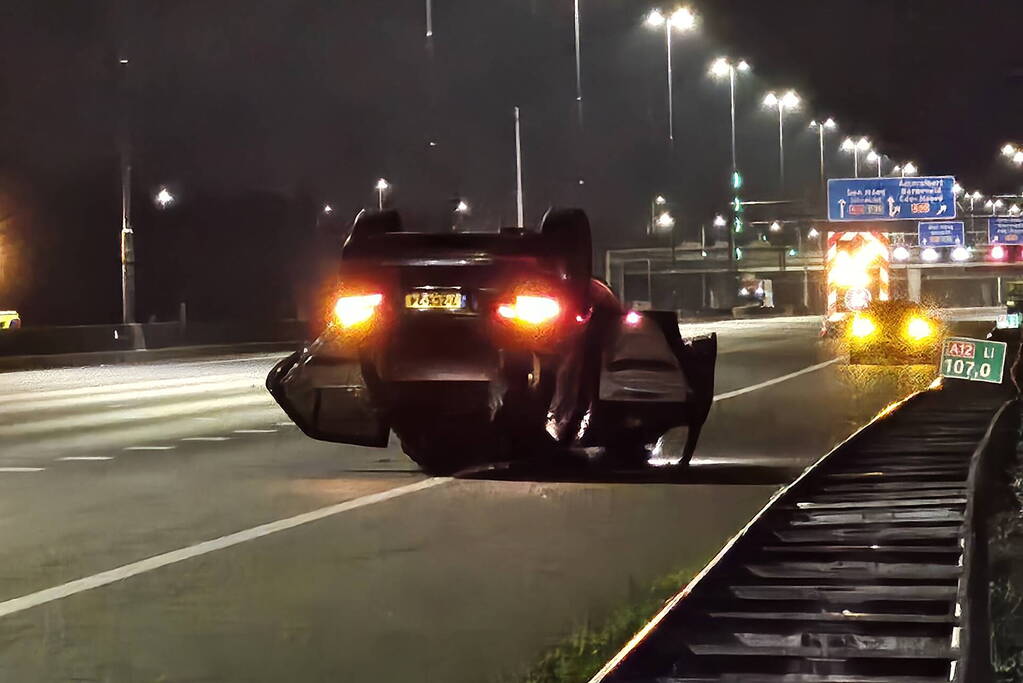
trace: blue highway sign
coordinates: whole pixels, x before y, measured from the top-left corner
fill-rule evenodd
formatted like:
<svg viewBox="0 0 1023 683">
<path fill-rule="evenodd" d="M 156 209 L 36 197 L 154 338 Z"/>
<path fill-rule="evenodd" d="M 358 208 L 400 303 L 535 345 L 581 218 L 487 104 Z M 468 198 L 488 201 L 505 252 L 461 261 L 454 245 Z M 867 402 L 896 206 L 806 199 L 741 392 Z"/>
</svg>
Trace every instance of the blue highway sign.
<svg viewBox="0 0 1023 683">
<path fill-rule="evenodd" d="M 990 244 L 1023 244 L 1023 218 L 997 217 L 988 218 L 988 240 Z"/>
<path fill-rule="evenodd" d="M 924 247 L 946 247 L 963 245 L 965 241 L 965 226 L 963 221 L 931 221 L 927 222 L 918 222 L 919 246 Z"/>
<path fill-rule="evenodd" d="M 858 221 L 903 220 L 940 218 L 956 218 L 956 203 L 953 188 L 956 180 L 951 176 L 930 176 L 926 177 L 896 177 L 828 179 L 828 209 L 830 221 Z"/>
</svg>

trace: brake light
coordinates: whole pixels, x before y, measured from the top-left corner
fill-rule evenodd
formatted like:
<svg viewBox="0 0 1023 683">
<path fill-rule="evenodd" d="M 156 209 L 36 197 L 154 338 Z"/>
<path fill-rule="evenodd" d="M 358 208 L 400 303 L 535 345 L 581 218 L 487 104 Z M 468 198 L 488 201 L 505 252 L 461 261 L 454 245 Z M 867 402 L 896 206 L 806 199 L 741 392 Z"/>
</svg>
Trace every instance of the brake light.
<svg viewBox="0 0 1023 683">
<path fill-rule="evenodd" d="M 342 296 L 337 299 L 334 308 L 334 319 L 343 328 L 350 328 L 369 321 L 375 314 L 377 309 L 383 301 L 383 295 L 378 293 L 364 295 L 348 296 Z"/>
<path fill-rule="evenodd" d="M 561 306 L 556 299 L 543 296 L 517 295 L 513 303 L 502 304 L 498 306 L 497 313 L 500 317 L 532 325 L 540 325 L 552 322 L 561 315 Z"/>
</svg>

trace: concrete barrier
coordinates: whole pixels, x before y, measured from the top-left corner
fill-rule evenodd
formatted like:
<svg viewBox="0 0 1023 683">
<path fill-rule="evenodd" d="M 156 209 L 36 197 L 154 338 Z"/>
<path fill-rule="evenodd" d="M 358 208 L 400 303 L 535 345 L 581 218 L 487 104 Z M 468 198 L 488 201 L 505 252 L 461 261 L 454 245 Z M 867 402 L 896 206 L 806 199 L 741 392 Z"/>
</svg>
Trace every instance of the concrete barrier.
<svg viewBox="0 0 1023 683">
<path fill-rule="evenodd" d="M 295 347 L 309 336 L 306 322 L 294 320 L 283 321 L 181 324 L 177 322 L 121 325 L 99 325 L 56 327 L 25 327 L 0 333 L 0 370 L 132 362 L 191 355 L 268 350 L 285 350 Z"/>
</svg>

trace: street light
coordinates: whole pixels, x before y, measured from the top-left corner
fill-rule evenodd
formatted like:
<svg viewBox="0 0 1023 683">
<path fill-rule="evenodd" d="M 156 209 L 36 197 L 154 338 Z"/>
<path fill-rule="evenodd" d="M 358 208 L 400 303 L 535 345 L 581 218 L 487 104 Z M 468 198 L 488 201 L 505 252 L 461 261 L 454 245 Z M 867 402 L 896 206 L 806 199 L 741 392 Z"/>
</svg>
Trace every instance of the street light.
<svg viewBox="0 0 1023 683">
<path fill-rule="evenodd" d="M 737 173 L 736 135 L 735 114 L 736 110 L 735 101 L 735 84 L 736 72 L 746 73 L 750 71 L 750 65 L 744 60 L 734 63 L 726 58 L 722 57 L 714 61 L 710 68 L 711 75 L 718 79 L 727 77 L 729 82 L 731 137 L 732 171 L 733 175 L 733 190 L 736 183 Z"/>
<path fill-rule="evenodd" d="M 647 16 L 645 22 L 648 27 L 658 29 L 664 27 L 666 53 L 667 75 L 668 123 L 668 142 L 673 144 L 674 138 L 673 130 L 672 57 L 671 38 L 673 29 L 680 33 L 684 33 L 693 30 L 696 24 L 696 16 L 690 9 L 683 7 L 676 9 L 666 16 L 660 9 L 653 9 Z"/>
<path fill-rule="evenodd" d="M 854 176 L 859 178 L 859 166 L 858 161 L 860 152 L 867 152 L 871 147 L 871 142 L 865 137 L 861 137 L 857 142 L 851 138 L 847 137 L 843 141 L 840 147 L 841 151 L 853 153 L 854 162 Z"/>
<path fill-rule="evenodd" d="M 719 214 L 714 217 L 713 222 L 714 227 L 721 228 L 726 227 L 727 223 L 726 219 L 721 215 Z"/>
<path fill-rule="evenodd" d="M 470 207 L 468 203 L 464 200 L 459 200 L 454 210 L 457 214 L 467 215 L 470 211 Z"/>
<path fill-rule="evenodd" d="M 808 231 L 807 236 L 809 238 L 818 238 L 820 234 L 818 230 L 816 228 L 812 228 Z"/>
<path fill-rule="evenodd" d="M 329 204 L 325 204 L 323 208 L 323 213 L 327 215 L 331 214 L 333 211 L 333 207 Z"/>
<path fill-rule="evenodd" d="M 770 224 L 769 229 L 772 232 L 780 232 L 782 228 L 780 221 L 775 220 Z"/>
<path fill-rule="evenodd" d="M 666 205 L 667 201 L 665 197 L 657 194 L 651 202 L 651 216 L 650 223 L 648 227 L 648 233 L 650 235 L 658 219 L 658 212 L 663 211 L 663 207 Z"/>
<path fill-rule="evenodd" d="M 866 161 L 870 163 L 876 163 L 877 171 L 877 177 L 881 178 L 882 172 L 882 155 L 878 154 L 875 150 L 870 150 L 867 155 Z"/>
<path fill-rule="evenodd" d="M 664 229 L 669 229 L 675 226 L 675 221 L 671 214 L 667 212 L 663 212 L 657 217 L 656 222 L 657 227 Z"/>
<path fill-rule="evenodd" d="M 798 108 L 800 103 L 800 98 L 793 90 L 789 90 L 782 96 L 776 96 L 774 92 L 768 92 L 765 96 L 763 102 L 764 106 L 770 108 L 777 108 L 779 124 L 779 168 L 780 188 L 784 193 L 784 137 L 783 133 L 784 113 L 787 110 L 794 110 Z"/>
<path fill-rule="evenodd" d="M 166 187 L 162 187 L 155 196 L 155 201 L 162 210 L 175 201 L 176 198 L 169 191 Z"/>
<path fill-rule="evenodd" d="M 829 117 L 821 122 L 815 120 L 811 121 L 809 125 L 810 129 L 817 129 L 819 137 L 819 164 L 822 188 L 825 182 L 825 167 L 824 144 L 825 131 L 837 128 L 837 124 L 833 118 Z"/>
<path fill-rule="evenodd" d="M 1016 146 L 1010 143 L 1006 143 L 1001 149 L 1002 155 L 1011 158 L 1015 155 L 1018 150 Z"/>
<path fill-rule="evenodd" d="M 391 185 L 383 178 L 379 178 L 375 185 L 375 189 L 378 194 L 378 207 L 381 211 L 383 207 L 383 199 L 384 193 L 390 189 Z"/>
</svg>

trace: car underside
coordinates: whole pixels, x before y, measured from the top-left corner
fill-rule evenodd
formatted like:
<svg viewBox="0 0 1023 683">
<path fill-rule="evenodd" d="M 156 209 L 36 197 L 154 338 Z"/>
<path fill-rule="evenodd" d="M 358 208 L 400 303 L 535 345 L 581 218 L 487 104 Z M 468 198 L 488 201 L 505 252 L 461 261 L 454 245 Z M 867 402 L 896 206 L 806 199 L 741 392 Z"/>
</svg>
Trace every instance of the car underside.
<svg viewBox="0 0 1023 683">
<path fill-rule="evenodd" d="M 627 312 L 607 287 L 589 276 L 589 224 L 581 210 L 550 211 L 537 232 L 513 229 L 499 233 L 421 234 L 404 232 L 394 212 L 360 213 L 342 253 L 341 286 L 329 324 L 316 342 L 281 362 L 269 375 L 266 386 L 299 427 L 316 439 L 383 447 L 393 430 L 405 452 L 428 472 L 446 473 L 471 465 L 579 446 L 600 446 L 637 454 L 675 426 L 688 428 L 685 457 L 690 456 L 712 400 L 716 338 L 681 340 L 674 312 Z"/>
</svg>

